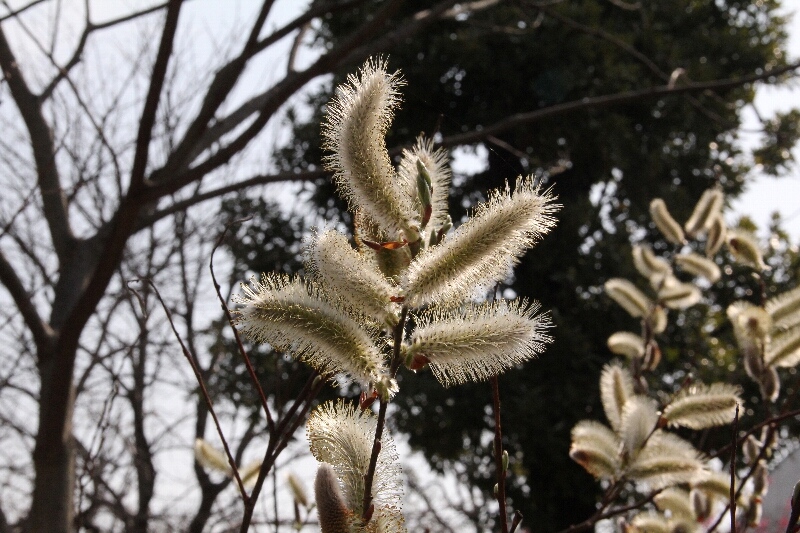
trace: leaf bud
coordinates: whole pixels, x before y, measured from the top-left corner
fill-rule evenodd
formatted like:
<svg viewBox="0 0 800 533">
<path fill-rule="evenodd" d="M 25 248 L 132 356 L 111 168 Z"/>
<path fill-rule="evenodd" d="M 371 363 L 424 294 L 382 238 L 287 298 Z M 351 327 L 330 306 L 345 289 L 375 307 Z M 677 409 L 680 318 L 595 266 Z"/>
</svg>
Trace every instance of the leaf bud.
<svg viewBox="0 0 800 533">
<path fill-rule="evenodd" d="M 775 367 L 767 367 L 760 377 L 759 382 L 762 398 L 766 401 L 774 403 L 777 399 L 780 393 L 780 379 Z"/>
<path fill-rule="evenodd" d="M 376 382 L 374 386 L 382 401 L 389 401 L 399 390 L 396 380 L 387 376 L 382 376 L 380 380 Z"/>
<path fill-rule="evenodd" d="M 494 495 L 497 496 L 498 496 L 499 492 L 499 484 L 496 483 L 494 486 L 493 491 Z"/>
<path fill-rule="evenodd" d="M 452 220 L 448 214 L 446 220 L 442 225 L 437 233 L 437 239 L 435 245 L 441 242 L 449 230 L 453 227 Z"/>
<path fill-rule="evenodd" d="M 416 160 L 416 165 L 418 172 L 418 177 L 422 178 L 429 191 L 432 189 L 432 182 L 430 174 L 427 169 L 427 168 L 420 158 Z"/>
<path fill-rule="evenodd" d="M 508 470 L 509 461 L 509 457 L 507 449 L 503 451 L 502 460 L 502 471 L 505 472 Z"/>
<path fill-rule="evenodd" d="M 375 389 L 371 389 L 369 392 L 365 391 L 361 392 L 359 400 L 359 405 L 362 411 L 367 409 L 375 400 L 378 396 L 378 391 Z"/>
<path fill-rule="evenodd" d="M 644 376 L 639 376 L 634 382 L 634 392 L 638 395 L 645 395 L 649 392 L 649 387 L 647 382 Z"/>
<path fill-rule="evenodd" d="M 643 368 L 649 371 L 653 371 L 657 367 L 661 360 L 662 353 L 658 345 L 655 340 L 651 340 L 646 349 L 646 352 L 643 363 Z"/>
<path fill-rule="evenodd" d="M 759 382 L 764 369 L 760 354 L 758 352 L 758 348 L 753 344 L 742 347 L 744 368 L 750 377 Z"/>
<path fill-rule="evenodd" d="M 698 522 L 703 521 L 710 515 L 711 509 L 711 501 L 705 493 L 696 489 L 692 489 L 690 496 L 691 496 L 692 506 L 698 521 Z"/>
<path fill-rule="evenodd" d="M 778 432 L 773 427 L 771 431 L 769 426 L 762 427 L 761 440 L 766 448 L 767 452 L 767 456 L 770 456 L 772 451 L 777 444 Z"/>
</svg>

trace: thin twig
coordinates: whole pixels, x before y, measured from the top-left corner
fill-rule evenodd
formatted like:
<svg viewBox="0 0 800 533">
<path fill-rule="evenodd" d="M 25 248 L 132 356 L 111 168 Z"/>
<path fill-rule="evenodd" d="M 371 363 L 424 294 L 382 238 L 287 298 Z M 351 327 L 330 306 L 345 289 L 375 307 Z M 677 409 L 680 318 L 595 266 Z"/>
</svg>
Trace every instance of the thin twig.
<svg viewBox="0 0 800 533">
<path fill-rule="evenodd" d="M 736 521 L 735 517 L 736 513 L 735 488 L 736 454 L 737 445 L 735 445 L 738 431 L 739 410 L 739 406 L 737 403 L 733 425 L 733 429 L 730 464 L 730 509 L 731 533 L 736 533 Z"/>
<path fill-rule="evenodd" d="M 494 453 L 495 464 L 497 475 L 497 491 L 495 495 L 499 505 L 501 529 L 501 533 L 508 533 L 508 521 L 506 505 L 505 484 L 506 472 L 503 463 L 502 436 L 500 407 L 499 386 L 499 381 L 496 375 L 490 379 L 492 390 L 494 420 L 495 424 L 494 431 Z"/>
<path fill-rule="evenodd" d="M 800 409 L 796 410 L 779 415 L 774 416 L 754 426 L 735 442 L 737 446 L 742 444 L 746 440 L 748 436 L 753 434 L 765 426 L 779 422 L 785 419 L 794 417 L 800 415 Z M 710 455 L 709 458 L 715 458 L 725 454 L 728 451 L 732 444 L 728 444 L 713 454 Z"/>
<path fill-rule="evenodd" d="M 651 502 L 662 491 L 661 489 L 652 492 L 644 499 L 629 505 L 621 507 L 605 512 L 598 511 L 597 513 L 585 521 L 558 532 L 559 533 L 577 533 L 588 529 L 594 526 L 598 521 L 613 517 L 627 512 L 633 510 L 638 509 Z"/>
<path fill-rule="evenodd" d="M 305 386 L 283 418 L 278 423 L 276 429 L 276 436 L 270 438 L 259 475 L 257 479 L 249 500 L 246 504 L 240 529 L 240 533 L 246 533 L 249 529 L 252 519 L 253 512 L 265 480 L 279 454 L 283 451 L 294 433 L 303 420 L 312 402 L 324 385 L 325 381 L 318 372 L 314 370 Z M 303 408 L 294 416 L 301 404 Z"/>
<path fill-rule="evenodd" d="M 212 401 L 206 387 L 202 376 L 193 356 L 185 345 L 176 327 L 171 314 L 155 284 L 151 280 L 142 278 L 129 281 L 128 286 L 129 290 L 136 293 L 135 289 L 130 287 L 130 283 L 139 282 L 149 284 L 153 289 L 166 315 L 172 330 L 181 347 L 183 354 L 189 362 L 215 424 L 218 434 L 220 438 L 234 477 L 236 479 L 243 502 L 247 505 L 250 499 L 246 492 L 228 444 L 214 409 Z"/>
<path fill-rule="evenodd" d="M 249 375 L 259 395 L 267 420 L 269 430 L 271 437 L 275 431 L 275 424 L 263 389 L 260 384 L 247 352 L 244 347 L 230 311 L 224 298 L 221 293 L 221 287 L 216 278 L 213 263 L 214 255 L 226 236 L 228 231 L 232 225 L 238 224 L 252 219 L 252 217 L 247 217 L 242 219 L 238 219 L 226 224 L 221 235 L 217 240 L 212 250 L 210 257 L 209 266 L 214 287 L 224 313 L 232 331 L 240 353 L 244 361 Z"/>
</svg>

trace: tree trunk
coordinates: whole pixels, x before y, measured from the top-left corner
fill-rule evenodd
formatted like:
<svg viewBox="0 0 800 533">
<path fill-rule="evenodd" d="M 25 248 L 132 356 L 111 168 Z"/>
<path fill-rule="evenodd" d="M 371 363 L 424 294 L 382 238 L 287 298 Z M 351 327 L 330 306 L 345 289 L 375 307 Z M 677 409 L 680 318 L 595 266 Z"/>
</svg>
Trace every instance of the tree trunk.
<svg viewBox="0 0 800 533">
<path fill-rule="evenodd" d="M 32 503 L 25 528 L 28 533 L 69 533 L 74 530 L 73 523 L 74 516 L 73 497 L 75 482 L 75 447 L 72 435 L 72 415 L 75 398 L 75 393 L 70 374 L 69 392 L 66 401 L 58 400 L 65 409 L 63 416 L 53 411 L 60 411 L 49 398 L 40 403 L 39 432 L 33 456 L 36 475 Z M 49 396 L 47 392 L 53 376 L 46 377 L 42 375 L 42 396 Z"/>
</svg>

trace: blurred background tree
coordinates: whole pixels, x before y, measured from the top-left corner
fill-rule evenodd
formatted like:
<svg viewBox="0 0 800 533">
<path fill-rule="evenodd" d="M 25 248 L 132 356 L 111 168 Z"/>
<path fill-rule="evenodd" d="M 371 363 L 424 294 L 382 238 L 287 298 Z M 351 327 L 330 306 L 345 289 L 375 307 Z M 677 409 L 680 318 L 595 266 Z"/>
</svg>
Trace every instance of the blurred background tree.
<svg viewBox="0 0 800 533">
<path fill-rule="evenodd" d="M 554 188 L 563 206 L 557 229 L 526 257 L 502 290 L 538 299 L 554 316 L 556 341 L 537 362 L 502 377 L 504 435 L 515 458 L 509 496 L 533 531 L 556 531 L 591 513 L 600 491 L 587 474 L 568 459 L 569 432 L 578 419 L 601 415 L 597 385 L 600 367 L 612 357 L 604 342 L 613 331 L 638 327 L 598 290 L 608 276 L 635 276 L 630 255 L 631 243 L 647 239 L 662 250 L 668 246 L 651 224 L 647 208 L 652 197 L 667 197 L 675 218 L 685 221 L 702 191 L 717 182 L 730 197 L 738 195 L 751 171 L 737 141 L 743 108 L 753 101 L 754 84 L 737 84 L 704 91 L 662 96 L 646 94 L 655 86 L 684 87 L 703 82 L 768 72 L 785 65 L 786 20 L 778 14 L 779 3 L 673 1 L 669 3 L 485 1 L 460 4 L 430 30 L 384 51 L 391 68 L 400 69 L 409 84 L 386 143 L 397 148 L 409 145 L 422 132 L 448 146 L 467 145 L 458 152 L 478 154 L 479 162 L 455 176 L 451 208 L 455 221 L 481 198 L 481 191 L 501 186 L 519 174 L 535 174 Z M 463 481 L 480 486 L 488 496 L 494 483 L 487 429 L 491 427 L 489 385 L 471 385 L 444 390 L 431 378 L 402 382 L 393 423 L 440 471 L 455 471 Z M 733 347 L 729 330 L 703 334 L 701 326 L 723 314 L 737 287 L 757 288 L 753 280 L 735 273 L 719 283 L 720 301 L 672 318 L 665 366 L 673 379 L 689 371 L 711 374 L 717 365 L 708 339 L 720 336 Z M 276 158 L 282 169 L 317 169 L 325 154 L 320 149 L 318 126 L 332 87 L 344 80 L 343 70 L 305 102 L 315 111 L 307 120 L 292 120 L 293 140 Z M 756 153 L 756 161 L 774 175 L 791 163 L 791 148 L 798 138 L 795 112 L 765 123 L 766 143 Z M 332 47 L 378 4 L 366 4 L 326 19 L 313 30 L 317 46 Z M 785 289 L 798 284 L 798 254 L 784 238 L 772 251 L 775 287 Z M 320 218 L 350 224 L 329 182 L 319 182 L 314 198 Z M 685 361 L 694 354 L 707 354 L 699 371 Z M 424 2 L 407 2 L 396 16 L 424 8 Z M 630 98 L 604 102 L 603 95 L 630 94 Z M 492 515 L 485 508 L 476 521 L 489 524 Z M 528 114 L 528 118 L 509 125 L 514 114 Z M 772 231 L 781 236 L 779 223 Z"/>
</svg>

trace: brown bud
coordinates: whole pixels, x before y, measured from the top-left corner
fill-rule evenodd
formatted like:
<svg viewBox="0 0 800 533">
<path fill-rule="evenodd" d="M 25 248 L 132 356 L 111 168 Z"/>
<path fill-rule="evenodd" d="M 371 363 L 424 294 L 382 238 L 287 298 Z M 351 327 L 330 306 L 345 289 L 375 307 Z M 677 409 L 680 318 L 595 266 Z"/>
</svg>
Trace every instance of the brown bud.
<svg viewBox="0 0 800 533">
<path fill-rule="evenodd" d="M 763 496 L 767 492 L 769 471 L 768 471 L 765 460 L 761 460 L 754 469 L 752 477 L 753 477 L 753 495 Z"/>
<path fill-rule="evenodd" d="M 643 365 L 644 368 L 652 372 L 657 367 L 661 360 L 662 354 L 660 348 L 655 340 L 651 340 L 647 347 Z"/>
<path fill-rule="evenodd" d="M 344 533 L 349 531 L 349 527 L 351 514 L 346 506 L 337 477 L 332 467 L 326 463 L 322 463 L 318 469 L 315 481 L 315 495 L 318 515 L 322 533 Z"/>
<path fill-rule="evenodd" d="M 759 381 L 764 370 L 761 357 L 755 344 L 749 344 L 742 347 L 743 359 L 744 367 L 749 376 L 754 380 Z"/>
<path fill-rule="evenodd" d="M 691 496 L 692 506 L 697 517 L 698 522 L 704 521 L 710 514 L 711 510 L 711 501 L 705 493 L 694 488 L 691 492 Z"/>
<path fill-rule="evenodd" d="M 767 401 L 774 403 L 778 398 L 780 391 L 780 379 L 778 374 L 774 367 L 767 367 L 760 377 L 759 382 L 762 398 Z"/>
<path fill-rule="evenodd" d="M 406 363 L 408 368 L 415 371 L 424 368 L 430 361 L 428 357 L 418 354 L 416 354 L 411 357 L 410 361 Z"/>
<path fill-rule="evenodd" d="M 360 395 L 359 401 L 359 405 L 362 411 L 367 409 L 375 400 L 378 396 L 378 392 L 376 389 L 372 389 L 368 392 L 363 390 Z"/>
</svg>

